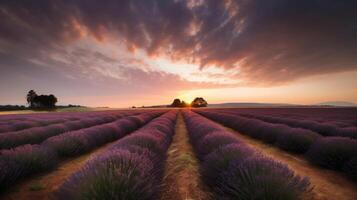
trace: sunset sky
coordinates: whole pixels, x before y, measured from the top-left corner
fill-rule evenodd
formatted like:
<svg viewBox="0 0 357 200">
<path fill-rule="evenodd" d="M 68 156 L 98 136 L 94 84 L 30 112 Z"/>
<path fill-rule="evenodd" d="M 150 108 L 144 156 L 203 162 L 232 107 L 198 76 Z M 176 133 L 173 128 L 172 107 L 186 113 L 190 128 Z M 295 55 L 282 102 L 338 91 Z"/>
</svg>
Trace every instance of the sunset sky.
<svg viewBox="0 0 357 200">
<path fill-rule="evenodd" d="M 328 101 L 346 101 L 357 102 L 357 1 L 353 0 L 108 0 L 104 1 L 94 0 L 78 1 L 44 0 L 23 1 L 11 0 L 0 0 L 0 104 L 25 104 L 25 95 L 31 88 L 40 94 L 54 93 L 59 99 L 58 104 L 79 104 L 89 106 L 101 106 L 120 107 L 167 104 L 177 97 L 190 102 L 195 96 L 203 96 L 209 103 L 232 102 L 258 102 L 311 104 Z"/>
</svg>

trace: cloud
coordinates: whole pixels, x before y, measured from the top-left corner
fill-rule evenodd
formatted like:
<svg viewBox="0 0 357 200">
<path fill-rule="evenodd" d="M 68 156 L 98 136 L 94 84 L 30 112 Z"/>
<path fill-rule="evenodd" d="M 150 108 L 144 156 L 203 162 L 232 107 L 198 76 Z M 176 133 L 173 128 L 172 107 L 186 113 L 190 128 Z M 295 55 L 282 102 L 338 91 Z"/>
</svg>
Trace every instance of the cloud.
<svg viewBox="0 0 357 200">
<path fill-rule="evenodd" d="M 54 93 L 60 100 L 60 104 L 74 103 L 85 105 L 99 106 L 108 103 L 112 106 L 127 106 L 128 101 L 135 105 L 140 104 L 149 104 L 144 99 L 156 99 L 155 103 L 168 103 L 163 98 L 167 99 L 174 98 L 179 91 L 203 88 L 210 88 L 222 86 L 216 84 L 201 82 L 194 82 L 186 80 L 177 75 L 165 72 L 150 69 L 145 66 L 141 67 L 142 61 L 137 63 L 137 60 L 128 58 L 122 60 L 119 58 L 114 58 L 95 50 L 75 47 L 65 53 L 57 54 L 51 54 L 43 57 L 29 58 L 23 58 L 0 52 L 0 91 L 6 91 L 6 95 L 2 95 L 0 99 L 0 103 L 23 104 L 25 101 L 25 95 L 28 90 L 34 89 L 40 93 Z"/>
<path fill-rule="evenodd" d="M 102 1 L 97 0 L 77 1 L 41 0 L 26 2 L 3 0 L 0 4 L 0 51 L 15 55 L 23 59 L 36 58 L 47 56 L 52 52 L 61 55 L 66 55 L 66 46 L 84 37 L 93 37 L 99 42 L 105 42 L 113 38 L 121 40 L 129 50 L 134 52 L 138 49 L 143 49 L 152 57 L 165 55 L 173 59 L 185 60 L 191 63 L 195 63 L 204 68 L 211 66 L 219 67 L 230 71 L 237 70 L 235 78 L 242 80 L 247 84 L 260 85 L 269 85 L 282 84 L 302 77 L 320 74 L 357 70 L 357 14 L 355 10 L 357 2 L 352 0 L 269 0 L 203 0 L 198 2 L 181 0 L 126 0 L 118 1 L 114 0 Z M 141 75 L 141 71 L 135 71 L 132 79 L 140 82 Z M 104 62 L 111 62 L 97 52 L 95 56 Z M 148 77 L 161 76 L 151 74 Z M 102 72 L 106 73 L 102 65 Z"/>
</svg>

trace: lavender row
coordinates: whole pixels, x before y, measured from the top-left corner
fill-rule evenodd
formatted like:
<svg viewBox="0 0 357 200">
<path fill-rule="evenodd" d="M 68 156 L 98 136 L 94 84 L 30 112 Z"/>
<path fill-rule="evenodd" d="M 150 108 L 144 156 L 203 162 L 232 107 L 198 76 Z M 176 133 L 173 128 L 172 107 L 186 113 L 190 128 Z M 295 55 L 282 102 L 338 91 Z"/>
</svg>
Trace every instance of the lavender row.
<svg viewBox="0 0 357 200">
<path fill-rule="evenodd" d="M 69 121 L 78 120 L 84 118 L 97 116 L 115 114 L 111 111 L 104 112 L 90 112 L 74 113 L 70 112 L 58 113 L 38 113 L 28 114 L 6 115 L 0 115 L 0 133 L 6 132 L 23 130 L 29 128 L 49 125 L 52 124 L 63 123 Z"/>
<path fill-rule="evenodd" d="M 127 199 L 154 200 L 159 199 L 160 186 L 163 175 L 166 152 L 172 140 L 174 133 L 174 128 L 177 111 L 171 111 L 154 120 L 142 128 L 130 135 L 120 140 L 103 153 L 89 161 L 83 168 L 71 175 L 61 187 L 56 194 L 61 199 Z"/>
<path fill-rule="evenodd" d="M 228 113 L 232 113 L 236 114 L 241 115 L 245 117 L 253 118 L 265 121 L 265 122 L 283 124 L 293 127 L 307 129 L 318 133 L 324 136 L 339 136 L 344 137 L 357 138 L 357 127 L 355 126 L 342 128 L 337 126 L 333 123 L 320 123 L 315 121 L 309 120 L 290 119 L 285 117 L 281 117 L 267 116 L 251 114 L 240 114 L 240 113 L 233 110 L 233 111 L 222 110 L 221 112 Z"/>
<path fill-rule="evenodd" d="M 245 108 L 223 109 L 215 109 L 218 110 L 230 110 L 242 114 L 248 114 L 268 116 L 272 116 L 282 118 L 287 118 L 301 120 L 305 120 L 314 121 L 322 123 L 327 122 L 336 125 L 340 127 L 357 126 L 357 108 L 307 108 L 298 107 L 294 108 Z"/>
<path fill-rule="evenodd" d="M 305 129 L 293 128 L 279 124 L 273 124 L 254 119 L 247 118 L 234 115 L 210 112 L 208 111 L 199 111 L 195 111 L 202 115 L 236 130 L 243 134 L 246 134 L 252 137 L 274 145 L 284 150 L 296 153 L 304 154 L 305 157 L 312 163 L 325 168 L 343 171 L 353 179 L 357 180 L 356 172 L 357 174 L 357 140 L 344 137 L 323 137 Z"/>
<path fill-rule="evenodd" d="M 40 145 L 25 145 L 9 150 L 4 150 L 0 151 L 0 191 L 10 186 L 18 180 L 33 174 L 49 170 L 58 165 L 58 161 L 66 157 L 77 156 L 104 144 L 118 139 L 124 136 L 147 123 L 154 118 L 162 114 L 167 111 L 153 111 L 135 116 L 131 116 L 120 119 L 114 122 L 81 130 L 79 131 L 70 132 L 48 139 Z"/>
<path fill-rule="evenodd" d="M 25 119 L 13 121 L 2 121 L 0 124 L 0 133 L 23 130 L 27 128 L 43 126 L 50 125 L 50 124 L 63 123 L 70 120 L 78 120 L 78 118 L 73 118 L 69 119 L 65 118 L 60 118 L 62 119 L 49 119 L 40 121 L 38 120 L 34 121 L 34 120 Z"/>
<path fill-rule="evenodd" d="M 21 145 L 30 144 L 38 144 L 42 142 L 48 138 L 67 132 L 81 129 L 99 125 L 112 122 L 123 117 L 136 114 L 129 112 L 128 113 L 122 112 L 123 113 L 118 113 L 114 115 L 106 115 L 78 120 L 74 121 L 70 121 L 60 124 L 55 124 L 47 126 L 30 128 L 24 130 L 13 132 L 4 133 L 0 134 L 0 149 L 4 149 L 13 148 Z"/>
<path fill-rule="evenodd" d="M 0 115 L 0 120 L 3 122 L 13 122 L 25 120 L 37 120 L 56 119 L 60 119 L 64 118 L 69 119 L 78 119 L 84 117 L 88 117 L 92 116 L 94 117 L 103 114 L 111 114 L 124 111 L 125 112 L 130 111 L 128 110 L 103 110 L 101 111 L 80 112 L 52 112 L 36 113 L 20 114 L 16 114 Z"/>
<path fill-rule="evenodd" d="M 228 200 L 233 199 L 237 200 L 242 199 L 300 199 L 310 188 L 310 183 L 307 178 L 303 178 L 297 175 L 285 165 L 263 155 L 254 150 L 218 125 L 203 117 L 190 111 L 184 111 L 184 117 L 189 133 L 190 141 L 193 146 L 197 156 L 201 162 L 200 171 L 203 180 L 212 190 L 217 199 Z"/>
<path fill-rule="evenodd" d="M 200 114 L 213 120 L 219 122 L 240 132 L 248 135 L 254 138 L 262 140 L 267 143 L 275 145 L 287 151 L 298 153 L 304 153 L 308 151 L 311 146 L 318 138 L 323 138 L 318 134 L 306 129 L 297 128 L 293 128 L 286 125 L 280 124 L 274 124 L 255 119 L 243 117 L 237 115 L 218 113 L 207 111 L 195 111 Z"/>
<path fill-rule="evenodd" d="M 18 115 L 14 115 L 0 116 L 0 133 L 15 131 L 18 131 L 30 128 L 36 127 L 47 126 L 47 125 L 63 123 L 70 121 L 78 120 L 86 118 L 98 117 L 103 116 L 114 116 L 120 113 L 128 113 L 129 111 L 124 112 L 122 111 L 97 111 L 93 112 L 79 112 L 75 113 L 71 112 L 67 112 L 59 114 L 47 113 L 38 114 Z"/>
</svg>

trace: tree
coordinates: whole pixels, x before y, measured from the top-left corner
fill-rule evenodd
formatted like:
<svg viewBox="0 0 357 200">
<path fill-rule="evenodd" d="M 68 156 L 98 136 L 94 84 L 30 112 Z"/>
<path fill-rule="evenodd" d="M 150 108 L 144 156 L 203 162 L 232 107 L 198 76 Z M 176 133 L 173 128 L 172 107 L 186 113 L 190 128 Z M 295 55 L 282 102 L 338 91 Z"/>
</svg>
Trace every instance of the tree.
<svg viewBox="0 0 357 200">
<path fill-rule="evenodd" d="M 34 90 L 30 90 L 27 95 L 27 102 L 31 108 L 34 107 L 34 100 L 36 96 L 37 98 L 37 95 L 35 91 Z"/>
<path fill-rule="evenodd" d="M 27 95 L 27 103 L 28 103 L 30 108 L 54 108 L 58 100 L 53 94 L 47 95 L 37 95 L 35 91 L 34 90 L 30 90 Z"/>
<path fill-rule="evenodd" d="M 173 103 L 169 106 L 172 107 L 189 107 L 190 105 L 191 104 L 187 104 L 185 101 L 181 101 L 181 100 L 177 98 L 175 99 L 174 99 Z"/>
<path fill-rule="evenodd" d="M 47 97 L 48 99 L 48 106 L 51 107 L 55 107 L 55 105 L 57 102 L 58 101 L 56 97 L 52 94 L 51 94 Z"/>
<path fill-rule="evenodd" d="M 181 107 L 189 107 L 190 105 L 184 101 L 181 102 Z"/>
<path fill-rule="evenodd" d="M 180 99 L 174 99 L 173 104 L 172 102 L 171 107 L 181 107 L 182 104 Z"/>
<path fill-rule="evenodd" d="M 201 97 L 197 97 L 191 102 L 191 106 L 194 107 L 207 107 L 208 104 L 206 100 L 205 100 Z"/>
<path fill-rule="evenodd" d="M 54 95 L 50 94 L 52 95 L 40 95 L 35 97 L 34 100 L 34 105 L 39 108 L 54 108 L 56 103 L 57 103 L 57 99 Z"/>
</svg>

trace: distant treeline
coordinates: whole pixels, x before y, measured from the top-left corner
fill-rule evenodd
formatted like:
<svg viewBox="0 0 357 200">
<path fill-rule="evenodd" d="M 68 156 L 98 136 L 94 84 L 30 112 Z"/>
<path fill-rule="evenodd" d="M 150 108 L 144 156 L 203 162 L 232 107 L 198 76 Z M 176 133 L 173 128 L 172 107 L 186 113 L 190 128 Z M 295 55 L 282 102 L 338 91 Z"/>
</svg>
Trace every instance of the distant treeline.
<svg viewBox="0 0 357 200">
<path fill-rule="evenodd" d="M 11 111 L 26 110 L 30 110 L 32 109 L 23 105 L 0 105 L 0 111 Z M 74 105 L 71 104 L 67 105 L 62 105 L 56 106 L 56 110 L 58 108 L 68 108 L 79 107 L 83 107 L 80 105 Z"/>
<path fill-rule="evenodd" d="M 68 105 L 59 105 L 55 107 L 58 108 L 65 108 L 78 107 L 84 107 L 80 105 L 74 105 L 70 104 Z"/>
<path fill-rule="evenodd" d="M 172 107 L 207 107 L 208 103 L 207 102 L 204 98 L 200 97 L 196 97 L 191 103 L 188 103 L 177 98 L 178 99 L 174 99 L 173 103 L 169 106 Z"/>
<path fill-rule="evenodd" d="M 27 110 L 28 108 L 22 105 L 0 105 L 0 111 L 10 111 L 23 110 Z"/>
<path fill-rule="evenodd" d="M 55 103 L 56 104 L 58 100 L 53 94 L 47 95 L 37 95 L 35 91 L 34 90 L 30 90 L 27 95 L 26 97 L 27 103 L 28 103 L 30 108 L 54 108 L 56 107 Z"/>
<path fill-rule="evenodd" d="M 139 107 L 133 106 L 130 108 L 161 108 L 174 107 L 178 108 L 191 107 L 207 107 L 208 105 L 207 101 L 203 98 L 201 97 L 197 97 L 190 103 L 188 103 L 177 98 L 169 105 L 165 105 L 147 106 L 143 106 Z"/>
</svg>

